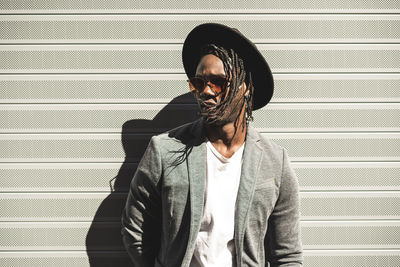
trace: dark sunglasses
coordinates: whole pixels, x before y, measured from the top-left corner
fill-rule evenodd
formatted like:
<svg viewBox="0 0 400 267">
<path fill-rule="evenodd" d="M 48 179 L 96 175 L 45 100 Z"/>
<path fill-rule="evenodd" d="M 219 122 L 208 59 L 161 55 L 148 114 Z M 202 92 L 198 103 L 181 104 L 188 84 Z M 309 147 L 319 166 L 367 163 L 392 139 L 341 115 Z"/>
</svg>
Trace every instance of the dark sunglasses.
<svg viewBox="0 0 400 267">
<path fill-rule="evenodd" d="M 219 94 L 225 90 L 228 83 L 227 79 L 223 76 L 213 75 L 211 75 L 207 77 L 193 77 L 188 80 L 190 89 L 192 92 L 194 91 L 199 93 L 203 91 L 206 86 L 209 85 L 211 89 L 214 93 Z"/>
</svg>

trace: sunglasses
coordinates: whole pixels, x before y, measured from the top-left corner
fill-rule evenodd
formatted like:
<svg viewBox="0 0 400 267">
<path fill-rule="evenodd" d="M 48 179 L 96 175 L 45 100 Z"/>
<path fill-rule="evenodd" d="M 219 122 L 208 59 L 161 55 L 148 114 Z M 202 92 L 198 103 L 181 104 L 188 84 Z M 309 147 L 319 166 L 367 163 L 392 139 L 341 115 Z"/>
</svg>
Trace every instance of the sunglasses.
<svg viewBox="0 0 400 267">
<path fill-rule="evenodd" d="M 190 91 L 199 93 L 203 92 L 203 91 L 207 85 L 208 85 L 215 94 L 219 94 L 225 91 L 228 81 L 225 77 L 226 76 L 218 75 L 211 75 L 207 77 L 193 77 L 186 81 L 189 82 Z"/>
</svg>

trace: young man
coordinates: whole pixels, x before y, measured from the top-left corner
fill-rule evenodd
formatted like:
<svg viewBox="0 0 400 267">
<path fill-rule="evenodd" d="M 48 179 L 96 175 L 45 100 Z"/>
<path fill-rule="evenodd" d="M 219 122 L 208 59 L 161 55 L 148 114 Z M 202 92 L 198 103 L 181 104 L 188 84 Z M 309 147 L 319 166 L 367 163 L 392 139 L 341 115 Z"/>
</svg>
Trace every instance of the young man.
<svg viewBox="0 0 400 267">
<path fill-rule="evenodd" d="M 133 178 L 122 218 L 122 227 L 123 242 L 135 266 L 141 267 L 154 266 L 183 266 L 187 267 L 210 266 L 272 266 L 302 266 L 303 256 L 300 236 L 298 182 L 290 163 L 286 149 L 261 135 L 248 124 L 252 117 L 252 111 L 266 105 L 273 95 L 273 78 L 267 63 L 254 44 L 235 29 L 219 24 L 207 23 L 198 26 L 190 32 L 184 43 L 182 55 L 185 71 L 189 78 L 189 87 L 199 105 L 201 119 L 152 138 Z"/>
</svg>

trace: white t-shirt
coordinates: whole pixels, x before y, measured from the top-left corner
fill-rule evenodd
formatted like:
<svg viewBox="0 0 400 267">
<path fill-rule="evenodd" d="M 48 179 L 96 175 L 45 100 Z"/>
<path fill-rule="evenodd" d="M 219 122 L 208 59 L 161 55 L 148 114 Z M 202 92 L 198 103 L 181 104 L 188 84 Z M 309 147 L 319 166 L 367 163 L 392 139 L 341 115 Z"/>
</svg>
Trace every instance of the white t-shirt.
<svg viewBox="0 0 400 267">
<path fill-rule="evenodd" d="M 205 203 L 201 225 L 196 241 L 194 253 L 189 267 L 232 267 L 236 266 L 235 258 L 234 229 L 234 225 L 235 205 L 239 186 L 242 162 L 242 157 L 245 143 L 235 152 L 233 156 L 229 158 L 222 156 L 214 147 L 211 142 L 207 141 L 207 168 L 206 187 L 204 199 Z"/>
</svg>

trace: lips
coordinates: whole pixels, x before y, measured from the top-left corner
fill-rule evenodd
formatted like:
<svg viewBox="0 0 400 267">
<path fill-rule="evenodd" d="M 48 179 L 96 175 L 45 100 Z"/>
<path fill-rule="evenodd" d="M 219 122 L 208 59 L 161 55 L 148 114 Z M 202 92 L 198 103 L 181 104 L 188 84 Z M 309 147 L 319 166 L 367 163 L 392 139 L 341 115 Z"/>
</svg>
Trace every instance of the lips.
<svg viewBox="0 0 400 267">
<path fill-rule="evenodd" d="M 215 113 L 216 111 L 215 106 L 216 108 L 216 103 L 214 100 L 210 99 L 206 101 L 198 101 L 198 103 L 202 116 L 210 116 L 210 115 Z"/>
<path fill-rule="evenodd" d="M 197 97 L 198 102 L 201 106 L 205 106 L 209 107 L 217 105 L 217 100 L 213 97 L 207 96 L 209 95 L 202 94 Z"/>
</svg>

